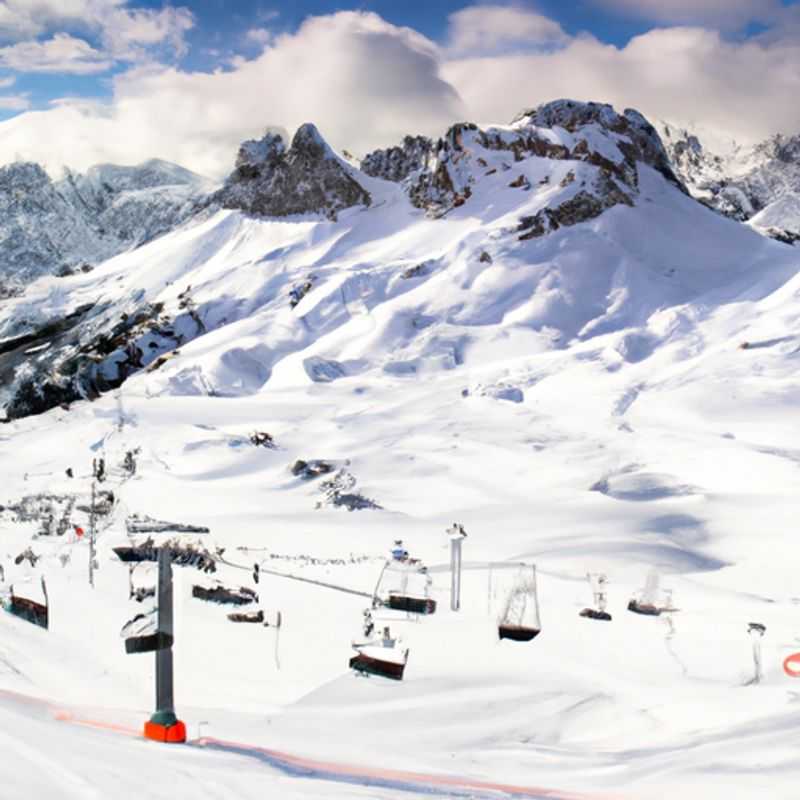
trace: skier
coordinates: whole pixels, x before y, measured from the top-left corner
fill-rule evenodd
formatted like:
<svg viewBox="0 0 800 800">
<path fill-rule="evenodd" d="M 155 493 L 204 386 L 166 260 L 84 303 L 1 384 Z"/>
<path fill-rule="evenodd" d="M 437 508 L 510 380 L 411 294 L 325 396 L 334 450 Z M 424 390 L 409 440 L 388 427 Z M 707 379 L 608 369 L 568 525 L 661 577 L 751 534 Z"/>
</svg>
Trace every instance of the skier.
<svg viewBox="0 0 800 800">
<path fill-rule="evenodd" d="M 393 559 L 399 561 L 405 561 L 408 559 L 409 555 L 408 551 L 404 548 L 402 540 L 395 540 L 391 553 Z"/>
<path fill-rule="evenodd" d="M 370 609 L 365 609 L 363 613 L 364 620 L 363 625 L 364 636 L 368 638 L 371 636 L 374 630 L 374 623 L 372 615 Z"/>
</svg>

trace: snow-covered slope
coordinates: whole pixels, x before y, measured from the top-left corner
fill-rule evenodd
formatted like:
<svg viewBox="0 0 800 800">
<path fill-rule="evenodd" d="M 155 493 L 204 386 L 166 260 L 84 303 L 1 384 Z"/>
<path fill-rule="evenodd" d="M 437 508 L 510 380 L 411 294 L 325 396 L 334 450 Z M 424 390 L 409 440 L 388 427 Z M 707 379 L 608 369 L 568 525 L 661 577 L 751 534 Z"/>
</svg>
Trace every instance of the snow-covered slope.
<svg viewBox="0 0 800 800">
<path fill-rule="evenodd" d="M 797 252 L 693 201 L 665 167 L 659 139 L 637 114 L 561 102 L 532 111 L 510 126 L 458 126 L 436 143 L 411 139 L 396 151 L 369 156 L 371 175 L 345 168 L 371 201 L 269 219 L 213 205 L 179 228 L 88 273 L 40 280 L 0 308 L 0 360 L 7 413 L 16 418 L 1 427 L 0 557 L 6 582 L 30 593 L 45 573 L 52 608 L 49 633 L 0 614 L 0 691 L 0 716 L 6 733 L 0 780 L 22 794 L 101 791 L 123 797 L 395 797 L 399 787 L 420 795 L 498 796 L 475 783 L 513 784 L 532 797 L 794 798 L 800 773 L 792 741 L 794 689 L 780 662 L 796 648 L 797 566 L 792 556 L 800 457 L 796 418 L 800 306 Z M 143 606 L 128 598 L 130 576 L 111 548 L 147 537 L 126 532 L 132 514 L 208 526 L 211 534 L 182 537 L 207 549 L 217 571 L 177 568 L 176 686 L 178 709 L 191 734 L 255 746 L 160 748 L 128 736 L 152 711 L 152 657 L 125 655 L 118 629 Z M 420 621 L 376 609 L 376 623 L 402 636 L 411 653 L 403 683 L 354 677 L 346 667 L 388 547 L 396 538 L 428 564 L 437 613 Z M 496 625 L 514 568 L 521 561 L 538 564 L 542 632 L 531 643 L 497 642 Z M 100 526 L 96 589 L 87 586 L 88 545 L 70 534 L 69 524 L 87 525 L 91 461 L 103 457 L 114 502 Z M 257 590 L 261 609 L 283 614 L 283 629 L 229 623 L 225 609 L 192 597 L 193 584 Z M 625 607 L 656 568 L 676 610 L 657 618 L 631 614 Z M 448 526 L 465 524 L 462 610 L 449 612 Z M 586 573 L 607 573 L 610 623 L 578 616 L 592 600 Z M 750 622 L 764 623 L 762 681 L 754 686 Z M 381 506 L 347 513 L 338 502 L 346 491 Z M 270 190 L 273 173 L 259 169 L 246 199 Z M 275 149 L 251 145 L 245 154 L 259 166 Z M 326 462 L 332 471 L 316 478 L 296 462 Z M 153 584 L 152 567 L 136 567 L 134 586 Z M 319 197 L 313 175 L 306 175 L 302 196 Z M 69 720 L 113 725 L 113 730 L 71 726 Z M 253 443 L 255 431 L 271 434 L 271 448 Z M 15 561 L 30 546 L 38 559 Z"/>
<path fill-rule="evenodd" d="M 694 196 L 731 218 L 748 222 L 757 230 L 789 243 L 800 237 L 800 136 L 777 135 L 753 147 L 743 147 L 733 143 L 718 154 L 704 145 L 699 135 L 662 122 L 660 130 L 674 168 Z"/>
<path fill-rule="evenodd" d="M 91 168 L 85 175 L 69 172 L 55 183 L 40 166 L 30 163 L 15 163 L 0 168 L 0 296 L 17 293 L 31 280 L 45 274 L 67 274 L 78 269 L 87 269 L 118 253 L 135 247 L 175 227 L 195 212 L 200 201 L 210 188 L 209 182 L 197 175 L 170 163 L 154 159 L 135 167 L 101 165 Z"/>
</svg>

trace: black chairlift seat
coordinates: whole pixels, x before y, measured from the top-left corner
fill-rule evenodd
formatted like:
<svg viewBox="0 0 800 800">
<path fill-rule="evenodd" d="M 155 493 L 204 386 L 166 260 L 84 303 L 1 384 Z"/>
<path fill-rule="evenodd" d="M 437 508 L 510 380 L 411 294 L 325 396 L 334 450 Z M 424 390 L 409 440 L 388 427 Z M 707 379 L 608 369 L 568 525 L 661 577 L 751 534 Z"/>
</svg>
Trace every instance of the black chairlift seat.
<svg viewBox="0 0 800 800">
<path fill-rule="evenodd" d="M 10 613 L 22 619 L 45 629 L 48 629 L 49 622 L 48 607 L 35 601 L 12 594 L 8 608 Z"/>
<path fill-rule="evenodd" d="M 154 633 L 129 637 L 125 639 L 125 649 L 127 654 L 133 654 L 158 651 L 170 648 L 174 642 L 174 636 L 158 631 Z"/>
<path fill-rule="evenodd" d="M 643 615 L 650 616 L 660 616 L 663 610 L 652 604 L 646 603 L 642 603 L 634 599 L 631 599 L 628 604 L 627 609 L 632 612 Z"/>
<path fill-rule="evenodd" d="M 265 617 L 263 610 L 259 610 L 256 612 L 232 613 L 227 614 L 227 619 L 235 623 L 264 623 Z"/>
<path fill-rule="evenodd" d="M 526 642 L 531 641 L 540 633 L 540 629 L 518 625 L 504 624 L 498 625 L 498 633 L 499 639 L 508 639 L 514 641 Z"/>
<path fill-rule="evenodd" d="M 402 595 L 396 595 L 390 594 L 386 604 L 390 609 L 407 612 L 428 615 L 435 613 L 436 609 L 436 601 L 429 598 L 421 598 Z"/>
<path fill-rule="evenodd" d="M 585 607 L 579 614 L 579 616 L 591 619 L 605 621 L 612 621 L 612 616 L 607 612 Z"/>
<path fill-rule="evenodd" d="M 406 663 L 383 660 L 361 653 L 350 658 L 349 667 L 357 672 L 379 676 L 394 680 L 402 680 Z"/>
</svg>

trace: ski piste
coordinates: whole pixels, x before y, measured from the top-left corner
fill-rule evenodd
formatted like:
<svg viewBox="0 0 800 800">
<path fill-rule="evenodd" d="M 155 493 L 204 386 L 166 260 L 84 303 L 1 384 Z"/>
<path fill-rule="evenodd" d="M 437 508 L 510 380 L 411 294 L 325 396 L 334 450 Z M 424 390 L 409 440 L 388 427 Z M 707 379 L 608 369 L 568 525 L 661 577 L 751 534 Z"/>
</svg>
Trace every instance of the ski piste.
<svg viewBox="0 0 800 800">
<path fill-rule="evenodd" d="M 400 797 L 411 793 L 416 796 L 490 798 L 505 797 L 538 800 L 616 800 L 612 795 L 563 792 L 551 788 L 518 786 L 511 784 L 495 783 L 445 774 L 430 774 L 354 764 L 330 762 L 306 757 L 263 746 L 203 736 L 186 742 L 184 746 L 192 749 L 254 760 L 271 771 L 276 771 L 291 778 L 384 789 L 398 792 Z M 0 697 L 12 709 L 16 708 L 21 713 L 46 714 L 56 722 L 87 729 L 102 736 L 141 739 L 141 732 L 132 726 L 106 719 L 94 719 L 87 710 L 63 706 L 44 699 L 0 689 Z M 88 746 L 97 739 L 90 736 L 84 740 Z"/>
<path fill-rule="evenodd" d="M 653 166 L 637 162 L 628 205 L 601 176 L 602 162 L 617 157 L 618 132 L 603 126 L 604 111 L 592 123 L 541 128 L 515 149 L 520 127 L 460 128 L 446 139 L 454 194 L 443 190 L 432 216 L 410 202 L 405 186 L 374 176 L 363 179 L 374 204 L 325 215 L 263 219 L 232 208 L 212 212 L 86 273 L 36 282 L 0 305 L 0 360 L 22 382 L 0 386 L 18 416 L 0 428 L 2 559 L 8 586 L 47 577 L 49 629 L 0 613 L 0 687 L 52 698 L 138 732 L 109 752 L 100 737 L 78 746 L 49 720 L 8 720 L 0 779 L 22 796 L 57 796 L 50 776 L 86 791 L 88 774 L 105 793 L 152 797 L 179 774 L 189 795 L 217 790 L 220 774 L 234 797 L 297 791 L 232 761 L 177 745 L 170 755 L 140 739 L 141 725 L 153 710 L 153 659 L 125 654 L 118 632 L 149 600 L 143 579 L 131 589 L 127 564 L 117 559 L 153 535 L 145 566 L 162 542 L 175 538 L 183 550 L 175 566 L 175 701 L 193 737 L 268 746 L 329 763 L 359 763 L 524 786 L 531 781 L 575 793 L 625 793 L 641 798 L 758 796 L 794 800 L 799 773 L 793 744 L 798 571 L 792 561 L 797 495 L 796 371 L 797 251 L 702 208 Z M 428 567 L 433 615 L 379 605 L 372 612 L 411 652 L 401 681 L 354 675 L 347 665 L 388 549 L 395 542 Z M 527 642 L 498 638 L 511 564 L 535 565 L 542 632 Z M 235 592 L 253 588 L 256 563 L 260 610 L 281 616 L 279 659 L 275 627 L 231 621 L 224 608 L 191 595 L 192 585 L 211 580 Z M 675 600 L 657 596 L 658 617 L 625 611 L 655 568 Z M 455 519 L 465 528 L 460 605 L 452 607 L 448 532 Z M 588 622 L 586 573 L 609 576 L 608 621 Z M 143 517 L 210 531 L 128 534 L 126 520 Z M 118 381 L 119 387 L 70 400 L 72 366 L 87 380 Z M 89 508 L 96 513 L 97 568 L 89 583 Z M 91 464 L 106 464 L 92 501 Z M 29 414 L 43 386 L 50 410 Z M 76 345 L 98 358 L 73 363 Z M 337 786 L 338 796 L 357 797 L 357 788 Z M 197 787 L 184 759 L 205 776 Z M 540 116 L 566 113 L 563 103 Z M 512 603 L 525 616 L 533 605 Z"/>
</svg>

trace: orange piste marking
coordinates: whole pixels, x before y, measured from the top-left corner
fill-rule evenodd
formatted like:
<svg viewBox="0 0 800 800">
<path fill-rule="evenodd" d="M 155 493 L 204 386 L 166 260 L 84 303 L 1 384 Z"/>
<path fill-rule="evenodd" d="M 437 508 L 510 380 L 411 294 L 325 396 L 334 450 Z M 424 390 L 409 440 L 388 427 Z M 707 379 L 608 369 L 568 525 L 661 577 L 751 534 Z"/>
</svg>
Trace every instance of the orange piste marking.
<svg viewBox="0 0 800 800">
<path fill-rule="evenodd" d="M 248 750 L 261 753 L 295 766 L 345 776 L 394 780 L 406 783 L 418 783 L 422 785 L 438 785 L 464 789 L 497 791 L 520 796 L 528 796 L 558 800 L 620 800 L 617 796 L 562 791 L 540 787 L 529 787 L 462 778 L 455 776 L 413 772 L 394 769 L 379 769 L 358 765 L 314 760 L 271 749 L 208 737 L 204 737 L 190 743 L 199 746 L 210 745 L 227 746 L 239 751 Z"/>
</svg>

